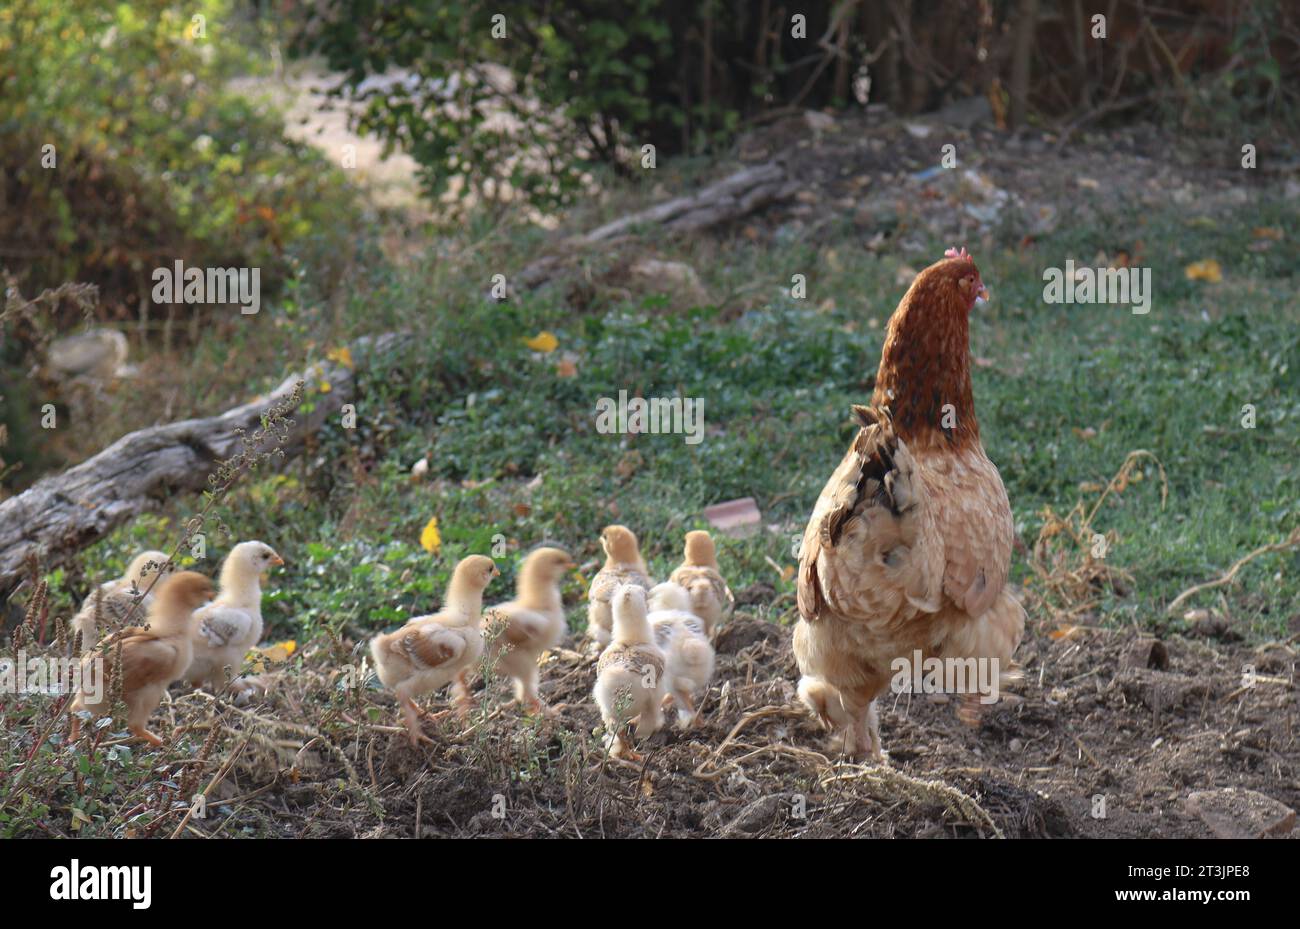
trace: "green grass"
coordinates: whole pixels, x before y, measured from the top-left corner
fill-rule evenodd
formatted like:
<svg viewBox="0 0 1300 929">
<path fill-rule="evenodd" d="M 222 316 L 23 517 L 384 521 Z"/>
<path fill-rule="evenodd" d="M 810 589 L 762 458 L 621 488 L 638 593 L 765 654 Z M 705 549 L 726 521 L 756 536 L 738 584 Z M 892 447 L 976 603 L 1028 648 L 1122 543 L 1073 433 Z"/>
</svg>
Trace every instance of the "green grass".
<svg viewBox="0 0 1300 929">
<path fill-rule="evenodd" d="M 298 360 L 322 354 L 321 338 L 405 328 L 418 336 L 407 349 L 364 373 L 356 431 L 331 430 L 315 454 L 233 492 L 222 514 L 235 536 L 270 541 L 291 561 L 265 607 L 275 633 L 310 637 L 324 628 L 358 637 L 437 602 L 456 558 L 506 538 L 505 577 L 493 591 L 505 595 L 519 554 L 545 539 L 568 546 L 582 560 L 596 557 L 601 526 L 619 520 L 638 530 L 652 568 L 662 576 L 677 562 L 682 537 L 710 503 L 752 494 L 775 531 L 720 542 L 722 563 L 735 589 L 762 580 L 779 591 L 765 615 L 789 620 L 793 586 L 769 565 L 793 566 L 792 546 L 821 487 L 852 435 L 847 407 L 868 397 L 886 321 L 905 287 L 896 280 L 900 263 L 921 268 L 949 243 L 934 242 L 925 254 L 879 257 L 866 253 L 851 233 L 829 247 L 792 240 L 764 247 L 739 236 L 721 241 L 650 241 L 657 255 L 693 264 L 711 298 L 700 305 L 642 288 L 616 272 L 616 257 L 594 254 L 580 310 L 556 284 L 497 306 L 484 299 L 492 274 L 515 271 L 548 242 L 545 236 L 472 224 L 411 271 L 378 264 L 353 286 L 347 306 L 326 311 L 292 288 L 284 304 L 199 346 L 197 370 L 224 364 L 246 344 L 277 351 L 282 362 L 261 375 L 267 386 Z M 1279 205 L 1263 201 L 1226 216 L 1112 215 L 1090 228 L 1069 227 L 1024 249 L 992 245 L 975 253 L 995 300 L 972 317 L 972 350 L 993 363 L 974 370 L 976 404 L 986 448 L 1004 476 L 1020 538 L 1032 549 L 1046 506 L 1064 514 L 1084 495 L 1080 485 L 1106 483 L 1133 449 L 1148 449 L 1164 465 L 1170 494 L 1162 508 L 1156 467 L 1101 506 L 1093 528 L 1116 538 L 1107 561 L 1134 576 L 1133 590 L 1103 596 L 1103 619 L 1161 628 L 1166 604 L 1188 585 L 1216 576 L 1244 553 L 1285 536 L 1300 518 L 1300 290 L 1286 244 L 1300 235 L 1300 223 Z M 1126 306 L 1043 304 L 1042 269 L 1121 248 L 1134 249 L 1140 239 L 1156 290 L 1150 315 L 1133 315 Z M 625 439 L 595 432 L 595 403 L 620 391 L 704 398 L 707 437 L 694 447 L 672 434 Z M 1223 593 L 1237 627 L 1261 637 L 1281 633 L 1300 600 L 1300 565 L 1290 552 L 1259 557 Z M 168 527 L 151 518 L 119 531 L 85 556 L 91 574 L 119 566 L 140 546 L 162 544 L 197 501 L 177 501 Z M 1220 261 L 1225 279 L 1217 285 L 1185 280 L 1184 265 L 1205 257 Z M 445 544 L 436 558 L 418 548 L 419 530 L 437 514 Z M 1259 225 L 1282 228 L 1286 239 L 1265 253 L 1247 250 Z M 557 334 L 560 348 L 550 356 L 531 352 L 521 342 L 544 328 Z M 406 470 L 428 451 L 432 481 L 413 486 Z M 794 272 L 808 275 L 809 298 L 793 300 L 787 290 Z M 555 362 L 572 352 L 578 376 L 560 377 Z M 1257 408 L 1257 429 L 1241 428 L 1241 407 Z M 1030 571 L 1017 553 L 1012 575 L 1023 583 Z M 1219 606 L 1217 595 L 1205 594 L 1189 605 Z M 220 558 L 229 541 L 209 547 Z"/>
</svg>

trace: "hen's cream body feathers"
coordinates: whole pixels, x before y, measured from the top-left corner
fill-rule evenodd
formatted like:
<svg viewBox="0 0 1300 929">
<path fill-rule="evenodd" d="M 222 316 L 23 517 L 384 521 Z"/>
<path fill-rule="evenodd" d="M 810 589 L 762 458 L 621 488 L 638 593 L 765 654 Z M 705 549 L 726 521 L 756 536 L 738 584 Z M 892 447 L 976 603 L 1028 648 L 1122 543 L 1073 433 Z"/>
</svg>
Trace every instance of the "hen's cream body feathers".
<svg viewBox="0 0 1300 929">
<path fill-rule="evenodd" d="M 610 643 L 613 618 L 611 600 L 617 590 L 628 583 L 648 591 L 653 585 L 645 563 L 640 554 L 636 536 L 624 526 L 610 525 L 602 532 L 601 540 L 606 556 L 605 564 L 593 579 L 588 591 L 588 635 L 602 648 Z"/>
<path fill-rule="evenodd" d="M 205 576 L 192 572 L 180 572 L 162 581 L 147 616 L 148 628 L 136 627 L 124 631 L 119 639 L 86 657 L 83 663 L 83 684 L 71 707 L 73 715 L 71 737 L 74 741 L 80 734 L 80 717 L 75 714 L 85 710 L 98 717 L 108 713 L 114 697 L 109 691 L 113 679 L 112 664 L 120 646 L 120 683 L 123 701 L 127 704 L 129 730 L 138 737 L 160 746 L 163 740 L 147 730 L 148 718 L 159 705 L 168 685 L 181 677 L 189 665 L 193 648 L 194 609 L 212 595 L 211 583 Z"/>
<path fill-rule="evenodd" d="M 266 544 L 256 540 L 237 544 L 223 561 L 218 594 L 214 601 L 195 611 L 197 623 L 193 639 L 193 658 L 184 679 L 194 686 L 209 685 L 218 689 L 239 675 L 248 652 L 260 641 L 263 631 L 261 608 L 261 574 L 273 567 L 284 563 L 282 558 Z"/>
<path fill-rule="evenodd" d="M 704 621 L 690 609 L 691 601 L 689 591 L 677 584 L 668 581 L 651 589 L 648 600 L 650 611 L 648 616 L 656 644 L 665 655 L 668 695 L 676 706 L 678 726 L 684 729 L 689 727 L 696 715 L 695 700 L 708 686 L 714 670 L 715 656 Z"/>
<path fill-rule="evenodd" d="M 111 633 L 123 627 L 130 618 L 142 620 L 153 600 L 152 590 L 145 592 L 151 585 L 151 581 L 168 563 L 168 555 L 158 551 L 145 551 L 134 558 L 123 576 L 101 585 L 100 619 L 104 626 L 103 630 L 97 626 L 95 616 L 97 595 L 94 590 L 86 597 L 79 611 L 72 619 L 73 629 L 82 635 L 82 655 L 93 650 L 103 634 Z"/>
<path fill-rule="evenodd" d="M 635 760 L 640 757 L 634 750 L 627 736 L 627 728 L 632 727 L 638 739 L 648 737 L 663 726 L 662 704 L 667 688 L 665 655 L 657 645 L 648 619 L 645 589 L 639 585 L 625 584 L 616 591 L 611 599 L 613 618 L 611 642 L 602 652 L 597 663 L 597 679 L 593 692 L 606 732 L 605 741 L 613 757 Z"/>
<path fill-rule="evenodd" d="M 720 573 L 714 543 L 708 531 L 696 530 L 686 534 L 684 561 L 672 574 L 669 580 L 685 589 L 689 594 L 690 608 L 705 624 L 706 634 L 712 636 L 725 617 L 734 608 L 734 596 Z"/>
<path fill-rule="evenodd" d="M 461 560 L 453 573 L 444 609 L 438 613 L 414 618 L 395 632 L 377 635 L 371 640 L 370 649 L 379 679 L 398 699 L 411 742 L 429 741 L 420 730 L 418 718 L 420 711 L 414 701 L 416 697 L 437 690 L 454 681 L 457 708 L 464 716 L 469 704 L 468 675 L 483 654 L 482 603 L 484 590 L 499 572 L 489 557 L 473 555 Z"/>
<path fill-rule="evenodd" d="M 565 572 L 575 567 L 568 553 L 559 548 L 538 548 L 528 555 L 520 569 L 516 599 L 487 609 L 488 617 L 498 613 L 506 622 L 505 627 L 488 648 L 498 669 L 513 678 L 516 700 L 533 711 L 541 711 L 538 661 L 542 653 L 559 645 L 566 630 L 566 619 L 559 585 Z"/>
</svg>

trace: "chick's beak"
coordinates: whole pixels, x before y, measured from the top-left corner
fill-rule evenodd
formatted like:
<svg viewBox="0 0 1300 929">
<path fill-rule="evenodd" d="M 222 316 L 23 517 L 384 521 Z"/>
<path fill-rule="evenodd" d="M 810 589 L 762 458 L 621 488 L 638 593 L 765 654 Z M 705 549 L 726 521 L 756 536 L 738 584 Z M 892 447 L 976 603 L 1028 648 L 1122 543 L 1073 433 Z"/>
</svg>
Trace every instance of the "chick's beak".
<svg viewBox="0 0 1300 929">
<path fill-rule="evenodd" d="M 275 566 L 283 566 L 285 562 L 282 557 L 277 554 L 273 554 L 270 563 Z"/>
</svg>

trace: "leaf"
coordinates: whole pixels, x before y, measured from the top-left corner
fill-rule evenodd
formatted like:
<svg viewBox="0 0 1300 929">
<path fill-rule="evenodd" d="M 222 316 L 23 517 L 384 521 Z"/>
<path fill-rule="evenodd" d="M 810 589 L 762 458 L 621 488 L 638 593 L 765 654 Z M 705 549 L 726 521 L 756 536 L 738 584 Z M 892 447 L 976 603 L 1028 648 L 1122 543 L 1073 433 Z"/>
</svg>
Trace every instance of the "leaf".
<svg viewBox="0 0 1300 929">
<path fill-rule="evenodd" d="M 342 365 L 350 369 L 354 369 L 354 361 L 348 346 L 342 346 L 338 348 L 330 350 L 327 354 L 327 359 Z"/>
<path fill-rule="evenodd" d="M 423 529 L 420 536 L 420 544 L 428 552 L 435 554 L 440 550 L 441 544 L 441 538 L 438 526 L 438 520 L 435 515 L 428 522 Z"/>
<path fill-rule="evenodd" d="M 324 394 L 328 393 L 332 391 L 332 386 L 327 380 L 322 380 L 319 385 L 319 389 L 320 393 Z"/>
<path fill-rule="evenodd" d="M 1222 273 L 1220 264 L 1215 259 L 1206 259 L 1201 261 L 1194 262 L 1186 266 L 1185 275 L 1188 280 L 1199 280 L 1214 283 L 1222 282 Z"/>
<path fill-rule="evenodd" d="M 295 640 L 287 640 L 254 650 L 257 654 L 273 664 L 283 663 L 297 651 L 297 644 Z"/>
<path fill-rule="evenodd" d="M 525 344 L 532 350 L 543 353 L 549 353 L 555 350 L 558 346 L 558 340 L 554 334 L 549 331 L 543 330 L 534 337 L 530 339 L 525 339 Z"/>
<path fill-rule="evenodd" d="M 563 359 L 558 362 L 556 369 L 557 376 L 561 378 L 571 378 L 577 376 L 578 371 L 576 365 L 572 360 L 567 359 Z"/>
<path fill-rule="evenodd" d="M 1055 640 L 1065 639 L 1070 640 L 1079 637 L 1083 632 L 1082 628 L 1076 625 L 1068 624 L 1061 624 L 1057 629 L 1050 632 L 1049 637 Z"/>
</svg>

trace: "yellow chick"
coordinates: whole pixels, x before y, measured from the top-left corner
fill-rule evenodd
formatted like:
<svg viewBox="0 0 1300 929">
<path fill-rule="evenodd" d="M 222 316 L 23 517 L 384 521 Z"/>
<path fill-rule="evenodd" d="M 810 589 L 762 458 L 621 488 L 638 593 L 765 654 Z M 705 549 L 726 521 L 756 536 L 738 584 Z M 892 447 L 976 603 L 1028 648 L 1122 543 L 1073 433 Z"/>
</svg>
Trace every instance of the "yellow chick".
<svg viewBox="0 0 1300 929">
<path fill-rule="evenodd" d="M 198 573 L 185 571 L 162 580 L 148 614 L 148 628 L 132 627 L 119 639 L 121 651 L 121 692 L 128 709 L 128 728 L 133 735 L 154 745 L 162 745 L 164 741 L 146 728 L 150 715 L 159 705 L 168 685 L 180 678 L 191 662 L 194 610 L 213 595 L 210 579 Z M 72 705 L 71 739 L 75 741 L 80 733 L 81 720 L 77 713 L 84 710 L 101 717 L 109 711 L 113 697 L 109 691 L 113 677 L 111 665 L 118 648 L 116 643 L 86 657 L 82 667 L 82 686 Z"/>
<path fill-rule="evenodd" d="M 164 570 L 170 571 L 167 554 L 157 551 L 145 551 L 134 558 L 123 576 L 100 585 L 102 593 L 101 620 L 107 624 L 107 631 L 112 632 L 123 626 L 129 615 L 142 620 L 153 600 L 153 592 L 143 593 L 151 585 L 152 579 Z M 72 619 L 72 627 L 82 635 L 82 656 L 91 652 L 100 639 L 101 631 L 96 625 L 95 614 L 96 593 L 92 591 L 85 599 L 79 611 Z M 141 605 L 131 612 L 138 598 Z"/>
<path fill-rule="evenodd" d="M 507 621 L 505 628 L 489 646 L 489 655 L 497 661 L 497 667 L 513 679 L 516 699 L 534 713 L 544 710 L 538 691 L 539 679 L 538 659 L 543 652 L 558 646 L 564 635 L 566 623 L 560 587 L 564 574 L 576 566 L 568 553 L 558 548 L 544 547 L 531 552 L 524 560 L 518 577 L 516 599 L 486 610 L 489 617 L 497 613 Z"/>
<path fill-rule="evenodd" d="M 413 618 L 395 632 L 377 635 L 371 640 L 370 650 L 380 681 L 397 696 L 412 746 L 431 741 L 420 730 L 419 717 L 424 714 L 415 703 L 415 697 L 434 691 L 455 680 L 455 704 L 462 718 L 467 715 L 470 700 L 468 676 L 473 666 L 483 655 L 482 602 L 484 591 L 499 572 L 492 560 L 486 556 L 472 555 L 461 560 L 454 571 L 443 610 L 436 614 Z"/>
<path fill-rule="evenodd" d="M 707 531 L 697 530 L 686 533 L 685 540 L 684 562 L 670 575 L 670 581 L 686 589 L 690 598 L 690 610 L 703 620 L 707 634 L 711 637 L 734 606 L 734 597 L 719 571 L 714 542 Z"/>
<path fill-rule="evenodd" d="M 593 579 L 588 592 L 588 635 L 602 648 L 611 642 L 612 619 L 611 598 L 621 585 L 632 584 L 648 591 L 652 585 L 645 563 L 641 556 L 637 538 L 632 531 L 621 525 L 612 525 L 605 528 L 601 535 L 601 543 L 606 555 L 605 564 Z"/>
<path fill-rule="evenodd" d="M 193 659 L 184 676 L 194 687 L 208 683 L 216 689 L 227 684 L 227 668 L 232 677 L 239 674 L 249 650 L 260 641 L 263 631 L 261 608 L 261 575 L 273 566 L 283 565 L 284 561 L 271 547 L 259 541 L 248 541 L 235 545 L 222 565 L 218 595 L 215 600 L 197 611 Z"/>
<path fill-rule="evenodd" d="M 690 598 L 688 592 L 678 584 L 666 581 L 651 589 L 648 598 L 649 618 L 656 644 L 666 656 L 667 692 L 663 703 L 676 705 L 678 728 L 688 729 L 696 716 L 695 697 L 707 688 L 714 670 L 715 654 L 701 619 L 690 610 Z"/>
<path fill-rule="evenodd" d="M 606 730 L 605 744 L 613 757 L 636 761 L 641 758 L 629 742 L 626 729 L 633 726 L 637 739 L 644 739 L 663 727 L 662 705 L 666 690 L 665 656 L 656 643 L 647 617 L 646 590 L 636 584 L 623 584 L 612 595 L 612 641 L 603 651 L 597 663 L 597 678 L 593 693 Z"/>
</svg>

